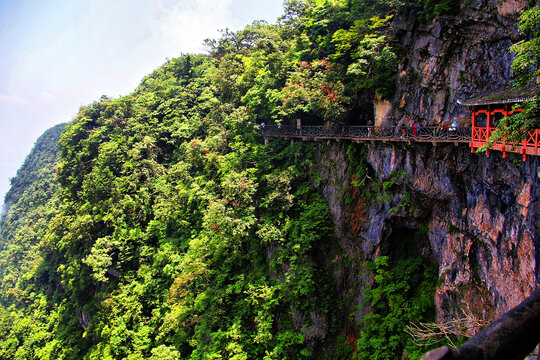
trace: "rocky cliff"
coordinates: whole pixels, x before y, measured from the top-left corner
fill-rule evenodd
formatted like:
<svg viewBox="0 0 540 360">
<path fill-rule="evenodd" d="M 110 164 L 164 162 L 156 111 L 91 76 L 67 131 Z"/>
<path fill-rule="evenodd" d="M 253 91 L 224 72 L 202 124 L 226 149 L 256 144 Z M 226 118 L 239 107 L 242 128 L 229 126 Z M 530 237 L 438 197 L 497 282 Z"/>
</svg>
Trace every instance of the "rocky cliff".
<svg viewBox="0 0 540 360">
<path fill-rule="evenodd" d="M 339 265 L 335 273 L 341 292 L 352 310 L 362 302 L 360 290 L 370 282 L 369 277 L 359 276 L 364 260 L 405 252 L 410 255 L 430 258 L 437 265 L 440 278 L 435 297 L 437 318 L 442 321 L 463 316 L 464 311 L 478 318 L 490 321 L 519 303 L 537 286 L 540 237 L 540 184 L 539 159 L 535 157 L 524 163 L 519 159 L 504 159 L 498 154 L 471 154 L 467 145 L 409 145 L 373 143 L 363 146 L 367 156 L 363 181 L 357 186 L 347 184 L 344 190 L 339 184 L 358 183 L 353 167 L 355 159 L 346 157 L 348 144 L 337 143 L 320 146 L 320 174 L 323 181 L 321 187 L 330 204 L 337 226 L 338 237 L 345 255 L 354 259 L 353 264 L 345 268 L 339 254 L 332 260 Z M 516 13 L 524 7 L 525 2 L 494 1 L 473 1 L 462 7 L 460 16 L 440 18 L 425 26 L 398 20 L 394 23 L 396 34 L 405 48 L 414 49 L 400 64 L 397 91 L 393 101 L 375 104 L 377 122 L 390 125 L 409 124 L 413 119 L 423 125 L 436 125 L 455 118 L 466 124 L 470 116 L 467 109 L 457 103 L 457 99 L 465 99 L 508 84 L 511 80 L 512 55 L 507 48 L 517 40 Z M 385 190 L 367 183 L 392 184 Z M 361 317 L 365 310 L 358 310 L 357 319 Z M 370 191 L 379 196 L 365 196 Z"/>
<path fill-rule="evenodd" d="M 510 66 L 513 58 L 508 49 L 510 45 L 518 40 L 516 24 L 516 14 L 525 7 L 526 1 L 476 0 L 462 3 L 461 13 L 457 16 L 440 17 L 427 26 L 419 26 L 416 22 L 409 24 L 403 21 L 396 21 L 394 30 L 403 47 L 413 51 L 408 51 L 399 66 L 399 76 L 396 96 L 393 101 L 393 109 L 386 115 L 386 121 L 392 123 L 409 122 L 414 119 L 424 125 L 436 124 L 456 118 L 467 118 L 469 114 L 456 102 L 510 84 L 511 78 Z"/>
</svg>

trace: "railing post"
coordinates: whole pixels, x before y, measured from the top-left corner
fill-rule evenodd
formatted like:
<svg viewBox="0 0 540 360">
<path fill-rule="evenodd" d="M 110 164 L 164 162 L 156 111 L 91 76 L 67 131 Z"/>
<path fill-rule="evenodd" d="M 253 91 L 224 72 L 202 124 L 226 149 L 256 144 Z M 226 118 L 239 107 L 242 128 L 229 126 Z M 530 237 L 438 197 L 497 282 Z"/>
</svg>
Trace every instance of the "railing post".
<svg viewBox="0 0 540 360">
<path fill-rule="evenodd" d="M 536 130 L 535 129 L 533 138 L 534 142 L 534 154 L 537 155 L 538 155 L 538 130 Z"/>
</svg>

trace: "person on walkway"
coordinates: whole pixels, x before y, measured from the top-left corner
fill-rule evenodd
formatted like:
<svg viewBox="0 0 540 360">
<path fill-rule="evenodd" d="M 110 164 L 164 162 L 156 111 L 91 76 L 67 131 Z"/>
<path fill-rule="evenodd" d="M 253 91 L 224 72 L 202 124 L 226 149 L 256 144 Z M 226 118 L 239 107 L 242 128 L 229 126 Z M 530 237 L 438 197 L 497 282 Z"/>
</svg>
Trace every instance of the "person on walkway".
<svg viewBox="0 0 540 360">
<path fill-rule="evenodd" d="M 456 119 L 454 119 L 450 127 L 449 131 L 456 131 L 458 126 L 458 123 Z"/>
<path fill-rule="evenodd" d="M 413 136 L 416 136 L 417 134 L 417 130 L 418 126 L 416 122 L 413 119 L 412 123 L 411 128 L 412 126 L 412 130 Z"/>
</svg>

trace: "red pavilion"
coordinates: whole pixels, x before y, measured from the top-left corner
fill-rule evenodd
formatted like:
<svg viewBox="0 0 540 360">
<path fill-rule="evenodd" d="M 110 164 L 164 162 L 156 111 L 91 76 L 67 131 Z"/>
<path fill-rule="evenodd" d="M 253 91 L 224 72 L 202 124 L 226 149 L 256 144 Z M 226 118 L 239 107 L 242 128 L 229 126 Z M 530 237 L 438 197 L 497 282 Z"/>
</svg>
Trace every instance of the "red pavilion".
<svg viewBox="0 0 540 360">
<path fill-rule="evenodd" d="M 500 120 L 513 114 L 522 111 L 518 104 L 538 99 L 539 87 L 536 83 L 519 89 L 511 87 L 497 90 L 486 95 L 474 98 L 464 101 L 457 101 L 462 105 L 472 107 L 472 135 L 470 145 L 472 153 L 478 148 L 487 144 L 488 139 L 497 127 Z M 507 158 L 507 152 L 516 152 L 522 154 L 524 162 L 528 155 L 540 155 L 540 129 L 530 131 L 523 141 L 519 143 L 507 142 L 498 142 L 494 143 L 491 149 L 503 152 L 503 157 Z"/>
</svg>

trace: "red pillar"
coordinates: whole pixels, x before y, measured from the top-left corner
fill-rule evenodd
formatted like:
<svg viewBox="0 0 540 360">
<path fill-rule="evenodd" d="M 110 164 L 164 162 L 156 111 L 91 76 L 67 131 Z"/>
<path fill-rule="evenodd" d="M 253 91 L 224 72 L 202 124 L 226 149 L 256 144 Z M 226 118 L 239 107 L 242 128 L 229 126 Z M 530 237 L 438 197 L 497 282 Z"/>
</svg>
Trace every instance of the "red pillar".
<svg viewBox="0 0 540 360">
<path fill-rule="evenodd" d="M 491 105 L 488 105 L 487 125 L 486 132 L 486 143 L 491 135 L 492 121 Z"/>
<path fill-rule="evenodd" d="M 475 135 L 476 133 L 475 129 L 476 125 L 476 110 L 474 105 L 472 108 L 472 125 L 471 132 L 472 130 L 470 146 L 471 150 L 471 154 L 475 152 L 475 149 L 473 143 L 475 139 Z"/>
</svg>

